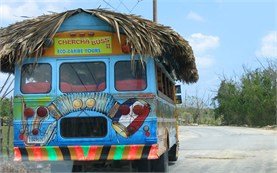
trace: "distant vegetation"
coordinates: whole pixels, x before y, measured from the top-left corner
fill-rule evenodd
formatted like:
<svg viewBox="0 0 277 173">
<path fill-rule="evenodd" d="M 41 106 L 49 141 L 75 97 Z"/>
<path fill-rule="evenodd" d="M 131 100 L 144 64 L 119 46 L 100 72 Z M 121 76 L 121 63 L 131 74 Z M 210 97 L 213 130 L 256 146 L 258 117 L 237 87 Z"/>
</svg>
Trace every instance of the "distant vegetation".
<svg viewBox="0 0 277 173">
<path fill-rule="evenodd" d="M 0 138 L 3 137 L 0 140 L 0 156 L 2 156 L 2 154 L 9 156 L 10 156 L 12 149 L 13 130 L 12 123 L 13 118 L 12 105 L 12 98 L 8 98 L 13 90 L 13 84 L 14 80 L 12 75 L 11 74 L 9 74 L 3 84 L 2 82 L 0 85 L 0 123 Z M 0 171 L 1 173 L 1 168 Z"/>
<path fill-rule="evenodd" d="M 204 97 L 200 98 L 196 92 L 195 96 L 186 96 L 181 105 L 178 105 L 177 112 L 179 116 L 179 123 L 183 125 L 196 124 L 220 125 L 221 123 L 221 119 L 215 117 L 214 109 L 208 104 L 210 98 L 204 99 Z"/>
<path fill-rule="evenodd" d="M 238 80 L 222 78 L 216 96 L 212 99 L 213 105 L 207 105 L 200 97 L 188 97 L 190 103 L 194 104 L 188 104 L 186 99 L 186 105 L 181 105 L 178 110 L 181 122 L 188 124 L 196 123 L 201 125 L 201 123 L 215 125 L 246 125 L 256 127 L 258 126 L 275 125 L 277 117 L 276 110 L 277 106 L 276 99 L 277 101 L 276 95 L 277 63 L 272 61 L 268 63 L 267 67 L 258 68 L 254 70 L 250 70 L 244 67 L 244 73 L 240 76 Z"/>
<path fill-rule="evenodd" d="M 0 113 L 1 123 L 0 125 L 3 125 L 0 130 L 2 130 L 2 135 L 3 139 L 1 144 L 0 142 L 0 157 L 2 153 L 3 154 L 8 156 L 11 154 L 13 145 L 12 143 L 13 139 L 13 131 L 12 122 L 13 118 L 12 107 L 12 100 L 9 98 L 1 98 L 0 101 Z"/>
<path fill-rule="evenodd" d="M 11 118 L 11 119 L 13 118 L 11 114 L 12 110 L 12 106 L 11 99 L 9 98 L 5 98 L 1 100 L 0 101 L 0 118 L 4 119 L 4 123 L 5 121 L 6 123 L 7 119 Z"/>
<path fill-rule="evenodd" d="M 218 90 L 217 95 L 214 99 L 216 101 L 217 105 L 215 109 L 215 118 L 222 116 L 225 124 L 229 125 L 233 124 L 240 125 L 246 124 L 250 126 L 260 126 L 271 125 L 276 124 L 276 91 L 277 67 L 276 63 L 270 62 L 267 67 L 260 68 L 253 70 L 244 69 L 244 73 L 241 77 L 239 81 L 223 79 Z"/>
</svg>

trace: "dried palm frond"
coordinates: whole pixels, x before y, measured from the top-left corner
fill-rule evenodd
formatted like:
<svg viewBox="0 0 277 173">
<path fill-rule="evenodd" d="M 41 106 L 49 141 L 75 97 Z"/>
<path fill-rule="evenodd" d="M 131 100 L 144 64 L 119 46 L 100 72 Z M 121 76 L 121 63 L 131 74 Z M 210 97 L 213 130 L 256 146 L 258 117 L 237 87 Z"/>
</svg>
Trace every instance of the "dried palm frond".
<svg viewBox="0 0 277 173">
<path fill-rule="evenodd" d="M 49 38 L 53 38 L 56 33 L 64 21 L 70 17 L 78 13 L 83 12 L 93 15 L 106 22 L 113 27 L 114 31 L 117 35 L 120 44 L 121 44 L 120 35 L 122 33 L 126 35 L 128 44 L 132 47 L 131 53 L 132 57 L 136 54 L 140 55 L 141 59 L 147 56 L 155 58 L 166 65 L 171 71 L 175 71 L 176 79 L 190 83 L 198 81 L 198 74 L 195 63 L 195 58 L 191 47 L 187 41 L 169 27 L 158 24 L 146 19 L 143 19 L 138 16 L 118 13 L 101 9 L 95 9 L 87 10 L 77 9 L 59 13 L 54 13 L 47 15 L 43 15 L 33 19 L 28 19 L 11 25 L 5 28 L 0 28 L 0 53 L 1 71 L 12 73 L 14 69 L 14 64 L 21 64 L 24 58 L 31 57 L 40 58 L 42 54 L 45 42 Z"/>
</svg>

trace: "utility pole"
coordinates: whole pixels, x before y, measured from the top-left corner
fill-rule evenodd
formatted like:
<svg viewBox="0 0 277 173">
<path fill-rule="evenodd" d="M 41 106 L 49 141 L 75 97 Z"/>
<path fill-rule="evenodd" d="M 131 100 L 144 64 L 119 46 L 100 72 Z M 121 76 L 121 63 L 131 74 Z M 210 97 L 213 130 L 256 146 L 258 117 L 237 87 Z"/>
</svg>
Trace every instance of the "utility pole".
<svg viewBox="0 0 277 173">
<path fill-rule="evenodd" d="M 276 104 L 275 112 L 275 116 L 276 126 L 277 124 L 277 104 Z M 277 74 L 277 70 L 275 70 L 275 76 Z M 276 84 L 277 82 L 277 77 L 275 80 Z M 277 96 L 276 98 L 276 103 L 277 103 Z M 276 88 L 276 93 L 277 91 L 277 86 Z"/>
<path fill-rule="evenodd" d="M 157 0 L 153 0 L 153 22 L 156 22 L 157 24 Z"/>
</svg>

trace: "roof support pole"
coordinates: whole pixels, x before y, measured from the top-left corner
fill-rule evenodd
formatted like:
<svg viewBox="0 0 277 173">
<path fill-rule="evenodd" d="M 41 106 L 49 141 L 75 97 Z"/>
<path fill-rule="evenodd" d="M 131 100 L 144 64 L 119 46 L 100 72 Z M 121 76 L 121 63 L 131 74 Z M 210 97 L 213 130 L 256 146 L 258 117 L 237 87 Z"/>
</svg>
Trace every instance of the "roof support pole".
<svg viewBox="0 0 277 173">
<path fill-rule="evenodd" d="M 153 22 L 156 22 L 157 24 L 157 0 L 153 0 Z"/>
</svg>

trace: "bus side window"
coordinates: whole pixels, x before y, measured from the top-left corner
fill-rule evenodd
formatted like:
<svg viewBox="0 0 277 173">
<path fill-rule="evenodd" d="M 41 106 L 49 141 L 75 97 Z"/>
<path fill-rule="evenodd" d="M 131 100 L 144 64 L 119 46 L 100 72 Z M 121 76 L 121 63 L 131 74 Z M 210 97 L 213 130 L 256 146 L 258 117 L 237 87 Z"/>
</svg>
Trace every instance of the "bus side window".
<svg viewBox="0 0 277 173">
<path fill-rule="evenodd" d="M 159 91 L 171 99 L 174 100 L 174 85 L 173 83 L 162 70 L 160 67 L 156 66 L 157 70 L 157 87 L 158 91 Z"/>
<path fill-rule="evenodd" d="M 50 92 L 51 88 L 51 78 L 52 80 L 51 65 L 49 64 L 39 64 L 35 66 L 32 64 L 27 64 L 23 65 L 21 73 L 21 92 L 25 94 L 33 94 L 46 93 Z"/>
<path fill-rule="evenodd" d="M 115 86 L 116 90 L 121 91 L 141 91 L 145 89 L 146 89 L 147 84 L 146 77 L 146 67 L 144 63 L 144 68 L 141 63 L 141 62 L 136 60 L 134 63 L 134 66 L 132 70 L 132 68 L 131 61 L 120 61 L 115 64 Z"/>
</svg>

